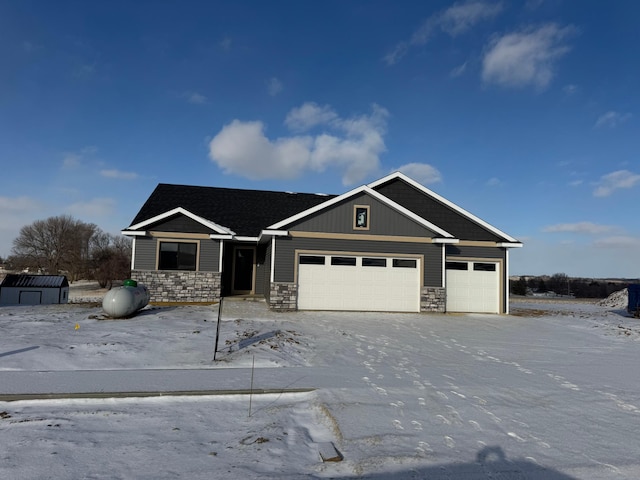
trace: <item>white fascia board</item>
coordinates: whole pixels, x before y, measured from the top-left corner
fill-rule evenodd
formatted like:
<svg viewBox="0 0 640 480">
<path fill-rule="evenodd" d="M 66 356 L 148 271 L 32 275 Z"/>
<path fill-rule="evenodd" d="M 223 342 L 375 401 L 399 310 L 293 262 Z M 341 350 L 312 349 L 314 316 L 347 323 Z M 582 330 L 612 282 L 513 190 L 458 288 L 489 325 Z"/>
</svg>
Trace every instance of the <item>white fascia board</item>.
<svg viewBox="0 0 640 480">
<path fill-rule="evenodd" d="M 336 204 L 360 193 L 366 193 L 381 202 L 425 227 L 430 230 L 444 237 L 453 238 L 453 235 L 412 212 L 404 207 L 365 185 L 363 185 L 344 194 L 333 198 L 327 201 L 282 221 L 268 227 L 268 230 L 276 230 L 280 229 L 284 226 Z"/>
<path fill-rule="evenodd" d="M 234 236 L 233 239 L 238 241 L 247 242 L 254 242 L 258 243 L 259 237 L 238 236 Z"/>
<path fill-rule="evenodd" d="M 426 187 L 400 172 L 395 172 L 381 179 L 369 184 L 369 187 L 374 188 L 392 179 L 400 178 L 423 192 L 439 201 L 478 224 L 495 234 L 502 237 L 510 242 L 519 243 L 516 239 L 512 237 L 484 221 L 457 205 L 432 191 Z"/>
<path fill-rule="evenodd" d="M 122 235 L 135 237 L 136 236 L 147 236 L 148 232 L 143 230 L 141 231 L 135 231 L 123 230 L 120 232 Z"/>
<path fill-rule="evenodd" d="M 434 238 L 433 240 L 432 238 L 432 243 L 441 244 L 457 244 L 461 241 L 460 240 L 456 238 Z"/>
<path fill-rule="evenodd" d="M 176 208 L 129 227 L 129 229 L 134 230 L 141 228 L 172 216 L 176 214 L 182 214 L 220 234 L 230 234 L 234 235 L 236 233 L 229 229 L 192 213 L 182 207 L 176 207 Z"/>
<path fill-rule="evenodd" d="M 217 240 L 229 240 L 233 239 L 233 235 L 229 234 L 210 234 L 209 237 L 210 239 Z"/>
<path fill-rule="evenodd" d="M 320 211 L 342 201 L 347 198 L 363 191 L 367 186 L 362 186 L 343 194 L 333 198 L 301 212 L 272 225 L 268 226 L 265 230 L 279 230 L 284 226 Z"/>
<path fill-rule="evenodd" d="M 265 239 L 267 239 L 280 236 L 280 237 L 284 236 L 288 236 L 289 234 L 288 230 L 262 230 L 258 238 L 258 242 L 261 242 Z"/>
<path fill-rule="evenodd" d="M 519 242 L 513 242 L 515 243 L 509 242 L 504 242 L 500 243 L 497 243 L 498 248 L 499 247 L 510 248 L 519 248 L 523 247 L 523 243 Z"/>
<path fill-rule="evenodd" d="M 272 230 L 266 229 L 261 231 L 261 236 L 286 236 L 290 235 L 288 230 Z"/>
</svg>

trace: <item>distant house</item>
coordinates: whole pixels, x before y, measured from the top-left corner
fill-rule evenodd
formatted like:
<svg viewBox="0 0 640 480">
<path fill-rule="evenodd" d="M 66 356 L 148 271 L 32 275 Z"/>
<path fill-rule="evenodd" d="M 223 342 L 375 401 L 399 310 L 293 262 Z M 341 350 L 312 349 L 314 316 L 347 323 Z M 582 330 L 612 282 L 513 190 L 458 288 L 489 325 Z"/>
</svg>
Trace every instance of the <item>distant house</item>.
<svg viewBox="0 0 640 480">
<path fill-rule="evenodd" d="M 123 233 L 133 238 L 132 277 L 149 287 L 152 302 L 211 302 L 224 296 L 247 294 L 264 296 L 271 309 L 278 310 L 341 310 L 424 312 L 508 312 L 509 282 L 509 249 L 523 246 L 519 241 L 400 173 L 394 173 L 338 196 L 164 184 L 159 184 Z"/>
<path fill-rule="evenodd" d="M 39 275 L 17 274 L 7 274 L 0 286 L 0 305 L 25 305 L 56 304 L 67 303 L 69 295 L 69 284 L 66 276 L 56 275 Z"/>
</svg>

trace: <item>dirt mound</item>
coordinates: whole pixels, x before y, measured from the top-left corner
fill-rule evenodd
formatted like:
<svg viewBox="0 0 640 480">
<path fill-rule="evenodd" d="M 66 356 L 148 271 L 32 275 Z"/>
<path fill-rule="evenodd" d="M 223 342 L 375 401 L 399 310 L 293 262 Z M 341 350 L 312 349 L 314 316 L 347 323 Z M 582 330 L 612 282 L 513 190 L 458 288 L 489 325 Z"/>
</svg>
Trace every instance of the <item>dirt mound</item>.
<svg viewBox="0 0 640 480">
<path fill-rule="evenodd" d="M 606 298 L 598 302 L 598 305 L 611 308 L 627 308 L 628 304 L 628 290 L 625 288 L 615 292 L 610 295 Z"/>
</svg>

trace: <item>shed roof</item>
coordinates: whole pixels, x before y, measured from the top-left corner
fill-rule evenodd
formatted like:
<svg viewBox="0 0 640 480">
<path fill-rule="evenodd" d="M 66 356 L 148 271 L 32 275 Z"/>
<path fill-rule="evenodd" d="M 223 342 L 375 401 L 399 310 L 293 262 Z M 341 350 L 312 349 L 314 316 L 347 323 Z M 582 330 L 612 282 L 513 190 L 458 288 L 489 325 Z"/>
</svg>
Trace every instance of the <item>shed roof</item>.
<svg viewBox="0 0 640 480">
<path fill-rule="evenodd" d="M 17 274 L 7 274 L 0 286 L 5 287 L 21 287 L 44 288 L 55 288 L 68 287 L 69 285 L 66 276 L 60 275 L 39 275 Z"/>
</svg>

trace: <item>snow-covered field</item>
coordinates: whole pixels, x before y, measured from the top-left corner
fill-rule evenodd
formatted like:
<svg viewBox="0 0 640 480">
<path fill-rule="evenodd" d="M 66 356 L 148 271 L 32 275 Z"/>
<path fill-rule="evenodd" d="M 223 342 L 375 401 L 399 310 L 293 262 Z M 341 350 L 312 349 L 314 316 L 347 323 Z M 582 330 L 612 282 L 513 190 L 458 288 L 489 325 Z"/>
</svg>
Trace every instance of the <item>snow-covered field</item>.
<svg viewBox="0 0 640 480">
<path fill-rule="evenodd" d="M 98 304 L 84 303 L 35 307 L 0 307 L 0 395 L 24 381 L 25 392 L 54 373 L 76 381 L 69 390 L 84 392 L 102 374 L 136 392 L 145 372 L 164 379 L 163 389 L 177 390 L 176 379 L 193 382 L 210 373 L 220 383 L 198 385 L 200 390 L 224 389 L 231 378 L 243 378 L 255 363 L 255 382 L 263 387 L 317 386 L 315 391 L 258 395 L 205 395 L 0 401 L 0 479 L 336 478 L 416 479 L 640 479 L 640 320 L 627 317 L 623 310 L 591 303 L 521 299 L 512 303 L 512 315 L 434 315 L 316 312 L 274 313 L 259 302 L 226 301 L 223 308 L 220 347 L 216 362 L 212 362 L 218 306 L 148 307 L 131 320 L 107 320 Z M 341 462 L 323 462 L 319 452 L 332 443 L 344 458 Z M 99 300 L 101 292 L 86 291 L 83 298 Z"/>
</svg>

